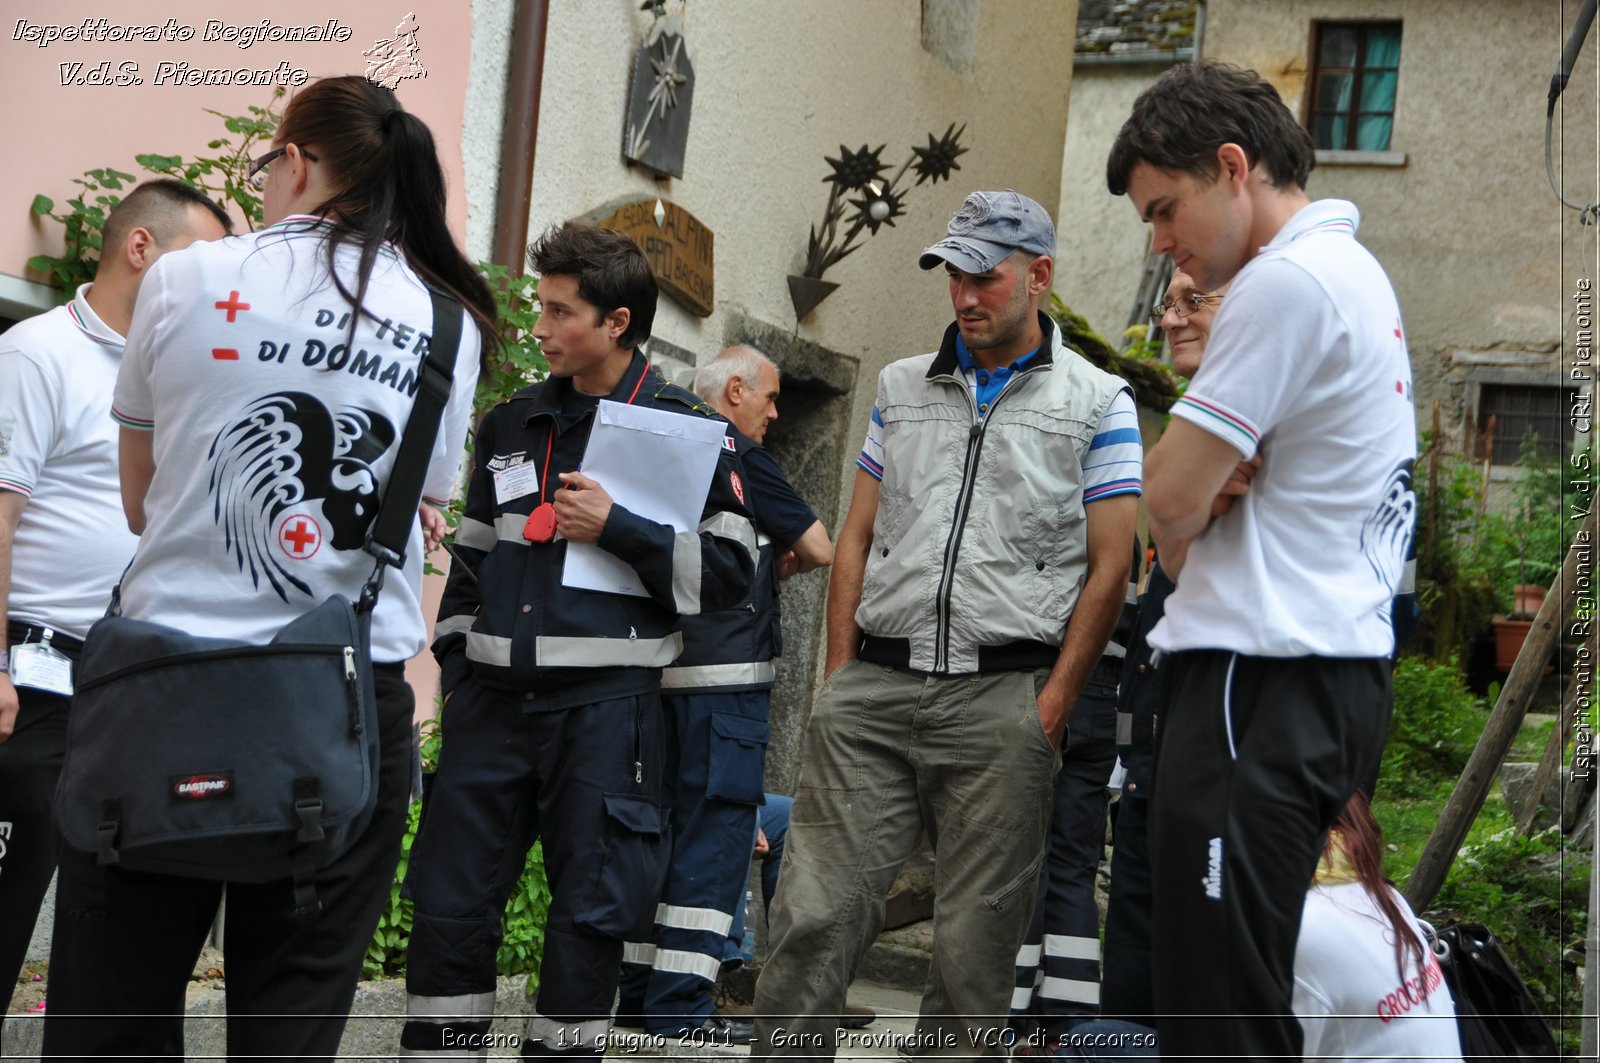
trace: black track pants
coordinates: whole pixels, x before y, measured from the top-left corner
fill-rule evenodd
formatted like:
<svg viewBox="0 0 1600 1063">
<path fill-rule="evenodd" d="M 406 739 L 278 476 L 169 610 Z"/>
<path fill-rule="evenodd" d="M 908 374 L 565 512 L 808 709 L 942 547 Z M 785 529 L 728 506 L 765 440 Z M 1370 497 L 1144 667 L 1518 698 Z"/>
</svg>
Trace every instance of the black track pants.
<svg viewBox="0 0 1600 1063">
<path fill-rule="evenodd" d="M 1167 671 L 1172 707 L 1160 732 L 1150 834 L 1154 879 L 1154 987 L 1163 1056 L 1229 1059 L 1301 1058 L 1302 1035 L 1291 1008 L 1293 961 L 1302 907 L 1329 826 L 1380 756 L 1393 698 L 1387 659 L 1253 658 L 1215 650 L 1175 654 Z"/>
</svg>

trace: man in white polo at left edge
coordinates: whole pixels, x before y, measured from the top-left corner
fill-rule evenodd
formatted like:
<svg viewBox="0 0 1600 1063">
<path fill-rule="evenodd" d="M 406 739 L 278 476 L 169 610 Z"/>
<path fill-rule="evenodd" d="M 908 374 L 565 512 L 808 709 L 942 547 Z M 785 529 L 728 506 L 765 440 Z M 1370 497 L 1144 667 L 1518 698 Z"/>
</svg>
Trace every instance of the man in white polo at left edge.
<svg viewBox="0 0 1600 1063">
<path fill-rule="evenodd" d="M 70 303 L 17 324 L 0 336 L 0 612 L 6 619 L 0 635 L 0 843 L 0 978 L 9 1002 L 57 856 L 57 837 L 50 807 L 63 759 L 72 663 L 91 624 L 101 616 L 136 544 L 123 515 L 118 473 L 118 432 L 110 414 L 111 397 L 139 285 L 148 269 L 163 253 L 227 235 L 232 226 L 226 214 L 199 191 L 174 179 L 141 183 L 114 207 L 103 226 L 102 254 L 95 282 L 80 287 Z"/>
</svg>

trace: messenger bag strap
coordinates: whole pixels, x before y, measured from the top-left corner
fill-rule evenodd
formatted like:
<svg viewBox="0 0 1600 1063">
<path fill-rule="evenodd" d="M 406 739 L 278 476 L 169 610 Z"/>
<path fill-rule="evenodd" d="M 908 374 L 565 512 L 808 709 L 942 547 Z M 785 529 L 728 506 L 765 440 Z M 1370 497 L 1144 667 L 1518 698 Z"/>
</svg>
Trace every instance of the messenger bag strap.
<svg viewBox="0 0 1600 1063">
<path fill-rule="evenodd" d="M 432 287 L 433 329 L 420 369 L 417 395 L 401 439 L 398 454 L 388 486 L 364 547 L 379 562 L 362 595 L 362 607 L 369 610 L 375 601 L 385 566 L 402 567 L 419 503 L 442 416 L 451 388 L 454 361 L 460 341 L 464 309 L 458 301 Z"/>
</svg>

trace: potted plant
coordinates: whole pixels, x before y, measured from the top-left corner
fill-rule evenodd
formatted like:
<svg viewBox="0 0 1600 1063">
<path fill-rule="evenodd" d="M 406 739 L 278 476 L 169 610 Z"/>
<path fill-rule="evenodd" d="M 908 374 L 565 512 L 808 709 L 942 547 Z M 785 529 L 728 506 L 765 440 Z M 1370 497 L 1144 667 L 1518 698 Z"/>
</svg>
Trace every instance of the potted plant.
<svg viewBox="0 0 1600 1063">
<path fill-rule="evenodd" d="M 1511 611 L 1507 616 L 1494 619 L 1497 668 L 1509 672 L 1546 597 L 1546 590 L 1558 574 L 1566 546 L 1561 507 L 1559 468 L 1540 451 L 1537 439 L 1530 434 L 1524 437 L 1517 465 L 1521 474 L 1516 491 L 1517 557 L 1505 564 L 1505 576 L 1511 579 Z"/>
</svg>

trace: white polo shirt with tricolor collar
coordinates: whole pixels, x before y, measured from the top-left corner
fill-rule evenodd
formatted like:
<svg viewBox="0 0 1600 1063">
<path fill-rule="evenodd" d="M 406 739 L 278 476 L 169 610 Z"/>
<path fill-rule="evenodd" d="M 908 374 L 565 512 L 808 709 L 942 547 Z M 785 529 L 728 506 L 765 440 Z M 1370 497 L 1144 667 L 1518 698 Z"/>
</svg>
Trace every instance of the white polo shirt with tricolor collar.
<svg viewBox="0 0 1600 1063">
<path fill-rule="evenodd" d="M 11 587 L 6 610 L 7 620 L 49 627 L 80 639 L 105 611 L 112 590 L 138 542 L 128 530 L 122 507 L 118 474 L 118 428 L 109 413 L 125 339 L 100 320 L 85 298 L 90 286 L 83 285 L 70 303 L 16 324 L 0 336 L 0 489 L 28 496 L 11 550 Z"/>
</svg>

